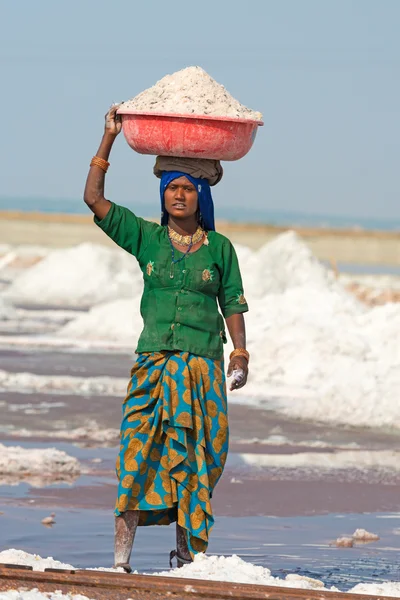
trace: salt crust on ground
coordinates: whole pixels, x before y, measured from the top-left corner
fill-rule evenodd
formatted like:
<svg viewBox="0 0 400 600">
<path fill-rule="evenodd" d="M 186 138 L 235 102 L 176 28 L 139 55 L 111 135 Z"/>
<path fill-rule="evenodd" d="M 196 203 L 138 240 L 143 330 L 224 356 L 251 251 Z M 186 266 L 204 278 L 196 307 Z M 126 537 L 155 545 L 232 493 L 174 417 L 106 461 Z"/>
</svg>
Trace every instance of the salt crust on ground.
<svg viewBox="0 0 400 600">
<path fill-rule="evenodd" d="M 37 474 L 43 477 L 62 477 L 63 475 L 67 477 L 79 474 L 81 470 L 80 464 L 76 458 L 70 456 L 63 451 L 58 450 L 54 448 L 38 449 L 25 449 L 20 447 L 6 446 L 0 443 L 0 474 L 8 474 L 14 477 L 22 477 Z"/>
<path fill-rule="evenodd" d="M 229 117 L 261 121 L 262 117 L 261 113 L 250 109 L 242 105 L 239 101 L 232 97 L 222 85 L 217 82 L 200 67 L 193 66 L 165 76 L 154 85 L 123 104 L 122 108 L 144 112 L 155 111 L 153 112 L 180 114 L 190 114 Z"/>
<path fill-rule="evenodd" d="M 322 582 L 318 580 L 296 574 L 288 574 L 285 579 L 273 578 L 269 569 L 246 562 L 235 555 L 227 557 L 221 556 L 206 556 L 201 554 L 196 556 L 195 561 L 191 564 L 178 569 L 151 574 L 157 576 L 165 576 L 204 580 L 225 581 L 240 583 L 248 583 L 293 588 L 320 590 L 327 590 Z M 74 567 L 68 564 L 64 564 L 52 558 L 44 559 L 37 555 L 33 555 L 20 550 L 11 549 L 0 552 L 0 563 L 26 564 L 32 566 L 34 570 L 42 571 L 46 568 L 56 568 L 73 569 Z M 376 584 L 358 584 L 348 592 L 400 597 L 400 582 L 388 582 Z M 36 592 L 12 592 L 0 592 L 0 599 L 23 600 L 48 600 L 49 596 Z M 55 599 L 85 599 L 85 597 L 69 595 L 50 596 Z M 116 571 L 111 569 L 98 569 L 104 571 Z M 332 587 L 328 589 L 340 591 Z"/>
<path fill-rule="evenodd" d="M 400 428 L 400 404 L 397 397 L 400 384 L 400 345 L 397 338 L 400 325 L 400 304 L 388 304 L 370 309 L 356 301 L 333 276 L 312 254 L 306 245 L 294 232 L 285 232 L 256 252 L 239 245 L 237 249 L 250 309 L 246 317 L 248 345 L 251 356 L 249 381 L 242 394 L 230 394 L 230 402 L 238 401 L 275 409 L 292 417 L 359 426 L 382 426 Z M 48 340 L 70 340 L 71 345 L 90 347 L 103 342 L 133 350 L 142 325 L 139 309 L 142 281 L 135 259 L 126 254 L 123 260 L 114 260 L 120 251 L 87 244 L 75 248 L 53 252 L 18 278 L 10 288 L 14 298 L 35 301 L 45 292 L 48 304 L 59 302 L 61 306 L 84 305 L 88 303 L 103 304 L 72 320 Z M 61 272 L 70 283 L 67 287 L 55 282 Z M 77 393 L 81 393 L 85 384 L 76 377 Z M 117 380 L 115 386 L 109 381 L 110 387 L 122 389 L 122 383 Z M 65 379 L 69 392 L 74 381 Z M 103 378 L 99 378 L 99 384 L 106 394 Z M 110 301 L 110 289 L 118 297 Z M 89 388 L 97 387 L 92 377 Z M 89 259 L 90 269 L 83 266 Z M 226 356 L 231 348 L 229 343 L 226 348 Z"/>
</svg>

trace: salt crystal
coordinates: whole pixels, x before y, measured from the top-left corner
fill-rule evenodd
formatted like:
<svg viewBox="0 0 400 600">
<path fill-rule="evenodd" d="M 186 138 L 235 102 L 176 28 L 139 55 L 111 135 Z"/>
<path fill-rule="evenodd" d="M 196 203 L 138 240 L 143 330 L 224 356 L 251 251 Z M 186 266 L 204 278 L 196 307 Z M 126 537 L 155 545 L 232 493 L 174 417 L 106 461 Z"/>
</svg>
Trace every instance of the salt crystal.
<svg viewBox="0 0 400 600">
<path fill-rule="evenodd" d="M 285 579 L 286 581 L 293 582 L 305 582 L 309 584 L 312 590 L 313 589 L 322 589 L 324 588 L 324 584 L 322 581 L 312 578 L 305 576 L 304 576 L 297 574 L 288 574 Z"/>
<path fill-rule="evenodd" d="M 377 534 L 371 533 L 365 530 L 366 529 L 356 529 L 352 536 L 354 540 L 366 542 L 375 541 L 379 540 L 380 538 Z"/>
<path fill-rule="evenodd" d="M 55 522 L 54 518 L 51 516 L 47 517 L 45 517 L 45 518 L 41 520 L 41 522 L 43 525 L 50 526 L 54 524 Z"/>
<path fill-rule="evenodd" d="M 335 544 L 338 547 L 349 548 L 353 547 L 354 543 L 353 538 L 351 537 L 341 537 L 336 539 Z"/>
</svg>

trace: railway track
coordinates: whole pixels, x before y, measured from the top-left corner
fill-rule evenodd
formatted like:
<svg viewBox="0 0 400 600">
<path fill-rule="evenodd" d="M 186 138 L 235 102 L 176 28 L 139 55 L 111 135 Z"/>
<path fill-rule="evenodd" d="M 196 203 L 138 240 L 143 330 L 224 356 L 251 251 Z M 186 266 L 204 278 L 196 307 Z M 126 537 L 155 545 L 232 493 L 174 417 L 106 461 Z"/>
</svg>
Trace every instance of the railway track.
<svg viewBox="0 0 400 600">
<path fill-rule="evenodd" d="M 306 590 L 258 585 L 208 581 L 141 575 L 116 574 L 108 572 L 52 569 L 47 569 L 43 572 L 33 571 L 31 567 L 16 565 L 0 564 L 0 593 L 11 589 L 28 590 L 35 588 L 43 592 L 52 592 L 59 590 L 66 594 L 81 594 L 93 600 L 158 600 L 162 599 L 197 600 L 350 600 L 389 600 L 389 597 L 341 593 L 319 590 Z"/>
</svg>

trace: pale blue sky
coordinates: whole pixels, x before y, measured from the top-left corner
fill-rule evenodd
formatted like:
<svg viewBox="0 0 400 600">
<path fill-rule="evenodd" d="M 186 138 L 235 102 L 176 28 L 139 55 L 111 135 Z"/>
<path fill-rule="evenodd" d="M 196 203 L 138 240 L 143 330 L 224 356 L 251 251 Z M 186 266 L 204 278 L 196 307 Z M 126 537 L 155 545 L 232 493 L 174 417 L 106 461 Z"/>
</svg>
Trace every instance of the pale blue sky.
<svg viewBox="0 0 400 600">
<path fill-rule="evenodd" d="M 200 65 L 244 104 L 264 113 L 265 126 L 259 130 L 253 150 L 241 161 L 225 164 L 225 177 L 214 193 L 216 206 L 244 206 L 244 216 L 253 208 L 350 216 L 399 218 L 400 90 L 400 0 L 315 0 L 177 1 L 72 0 L 0 1 L 1 127 L 0 154 L 0 196 L 41 196 L 53 198 L 80 198 L 90 158 L 95 152 L 103 131 L 103 116 L 110 103 L 132 97 L 167 74 L 189 65 Z M 111 157 L 111 166 L 107 180 L 107 197 L 123 204 L 148 202 L 152 215 L 158 211 L 158 182 L 152 174 L 153 159 L 135 154 L 120 135 Z"/>
</svg>

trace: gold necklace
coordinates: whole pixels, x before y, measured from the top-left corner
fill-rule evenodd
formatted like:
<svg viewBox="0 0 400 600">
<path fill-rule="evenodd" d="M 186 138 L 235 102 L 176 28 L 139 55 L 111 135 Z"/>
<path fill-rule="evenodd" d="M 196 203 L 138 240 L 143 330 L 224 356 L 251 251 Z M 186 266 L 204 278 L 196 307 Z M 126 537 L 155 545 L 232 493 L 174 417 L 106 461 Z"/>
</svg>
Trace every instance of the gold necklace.
<svg viewBox="0 0 400 600">
<path fill-rule="evenodd" d="M 199 226 L 196 231 L 192 236 L 188 235 L 183 235 L 179 234 L 168 225 L 168 232 L 170 239 L 180 246 L 187 246 L 194 245 L 201 241 L 204 235 L 204 230 Z"/>
</svg>

